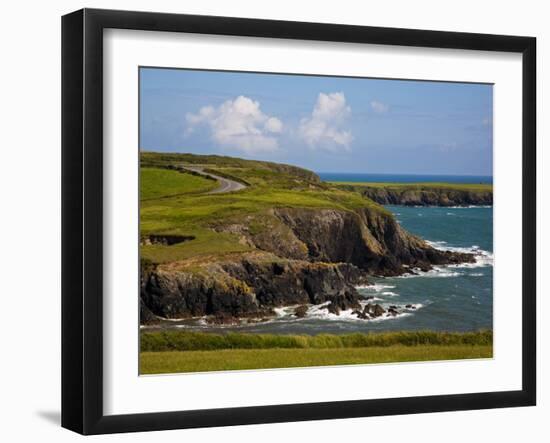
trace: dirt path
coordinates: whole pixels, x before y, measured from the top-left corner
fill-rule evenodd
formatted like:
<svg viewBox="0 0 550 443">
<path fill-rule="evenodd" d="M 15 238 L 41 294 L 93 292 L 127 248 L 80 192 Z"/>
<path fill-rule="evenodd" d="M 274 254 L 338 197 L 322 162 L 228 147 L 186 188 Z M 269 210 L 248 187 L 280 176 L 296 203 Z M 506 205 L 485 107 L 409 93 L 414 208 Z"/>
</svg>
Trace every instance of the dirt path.
<svg viewBox="0 0 550 443">
<path fill-rule="evenodd" d="M 219 187 L 207 193 L 210 194 L 214 194 L 227 193 L 241 190 L 247 187 L 243 184 L 230 179 L 206 172 L 202 168 L 194 167 L 190 167 L 186 166 L 188 167 L 182 168 L 192 171 L 201 175 L 213 178 L 218 181 Z"/>
</svg>

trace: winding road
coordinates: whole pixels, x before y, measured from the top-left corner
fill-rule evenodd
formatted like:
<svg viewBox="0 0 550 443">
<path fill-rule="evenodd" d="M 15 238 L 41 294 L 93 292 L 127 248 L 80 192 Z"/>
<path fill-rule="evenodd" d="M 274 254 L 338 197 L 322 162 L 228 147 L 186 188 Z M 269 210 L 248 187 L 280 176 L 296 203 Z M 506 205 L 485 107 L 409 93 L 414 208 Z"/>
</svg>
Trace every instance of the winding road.
<svg viewBox="0 0 550 443">
<path fill-rule="evenodd" d="M 207 194 L 217 194 L 233 192 L 241 190 L 247 187 L 246 185 L 230 179 L 206 172 L 202 168 L 194 167 L 190 167 L 186 166 L 181 168 L 189 171 L 208 177 L 212 178 L 218 181 L 219 187 L 213 190 L 208 192 Z"/>
</svg>

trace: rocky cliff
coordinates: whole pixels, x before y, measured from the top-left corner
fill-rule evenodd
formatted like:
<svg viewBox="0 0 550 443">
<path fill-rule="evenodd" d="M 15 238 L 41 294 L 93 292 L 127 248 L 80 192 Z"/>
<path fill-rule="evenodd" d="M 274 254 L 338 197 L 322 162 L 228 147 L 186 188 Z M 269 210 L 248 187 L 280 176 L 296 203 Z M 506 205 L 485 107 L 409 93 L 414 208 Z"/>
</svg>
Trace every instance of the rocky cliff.
<svg viewBox="0 0 550 443">
<path fill-rule="evenodd" d="M 152 323 L 157 318 L 183 318 L 210 315 L 214 321 L 225 321 L 249 316 L 259 317 L 273 315 L 272 308 L 288 305 L 305 304 L 318 304 L 329 302 L 339 309 L 359 308 L 359 297 L 354 285 L 366 283 L 365 273 L 353 265 L 344 263 L 312 263 L 307 261 L 282 259 L 269 253 L 254 252 L 234 255 L 214 262 L 205 257 L 200 263 L 196 261 L 191 262 L 157 266 L 149 272 L 142 272 L 141 289 L 141 311 L 142 323 Z"/>
<path fill-rule="evenodd" d="M 347 188 L 359 191 L 365 196 L 379 204 L 384 205 L 428 206 L 443 206 L 447 207 L 452 206 L 493 205 L 493 194 L 492 190 L 479 190 L 455 189 L 444 187 L 417 188 L 395 187 L 376 187 L 362 186 L 360 187 L 351 185 Z"/>
<path fill-rule="evenodd" d="M 158 318 L 182 318 L 208 315 L 220 319 L 270 315 L 272 307 L 290 305 L 330 303 L 332 309 L 358 309 L 360 297 L 354 285 L 366 283 L 368 275 L 397 275 L 417 269 L 428 270 L 432 265 L 475 261 L 471 255 L 436 250 L 421 239 L 403 230 L 391 215 L 382 210 L 367 208 L 352 211 L 333 209 L 278 208 L 234 223 L 216 224 L 216 230 L 240 236 L 242 242 L 254 248 L 254 252 L 191 259 L 162 265 L 143 267 L 141 284 L 142 322 L 149 323 Z"/>
</svg>

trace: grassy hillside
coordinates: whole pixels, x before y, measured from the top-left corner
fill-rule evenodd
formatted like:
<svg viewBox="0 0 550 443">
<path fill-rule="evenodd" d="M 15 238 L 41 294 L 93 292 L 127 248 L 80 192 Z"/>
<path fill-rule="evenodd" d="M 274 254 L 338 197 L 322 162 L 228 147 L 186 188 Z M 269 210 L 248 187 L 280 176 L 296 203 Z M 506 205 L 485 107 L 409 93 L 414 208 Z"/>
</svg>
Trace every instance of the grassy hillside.
<svg viewBox="0 0 550 443">
<path fill-rule="evenodd" d="M 204 193 L 216 188 L 216 182 L 196 175 L 187 174 L 172 170 L 157 168 L 140 168 L 140 200 L 149 200 L 157 198 L 168 197 L 186 194 Z"/>
<path fill-rule="evenodd" d="M 248 160 L 232 157 L 213 155 L 200 155 L 181 153 L 166 153 L 140 152 L 140 163 L 142 167 L 160 167 L 186 165 L 200 167 L 212 168 L 219 172 L 225 172 L 238 178 L 245 179 L 247 178 L 261 182 L 267 180 L 271 181 L 275 180 L 284 179 L 303 180 L 320 184 L 319 177 L 311 171 L 305 169 L 290 165 L 252 160 Z"/>
<path fill-rule="evenodd" d="M 141 257 L 155 263 L 171 262 L 201 255 L 223 254 L 248 251 L 252 248 L 245 243 L 239 235 L 215 230 L 218 226 L 238 223 L 244 221 L 257 231 L 272 229 L 267 212 L 274 208 L 329 208 L 350 211 L 367 206 L 385 214 L 389 214 L 384 208 L 363 197 L 358 193 L 336 188 L 321 182 L 314 173 L 294 166 L 216 156 L 203 156 L 188 154 L 165 154 L 147 152 L 141 153 L 140 216 L 141 236 L 174 235 L 192 237 L 192 240 L 171 245 L 155 244 L 142 245 Z M 175 166 L 186 166 L 201 167 L 205 171 L 247 184 L 246 188 L 237 192 L 221 194 L 207 193 L 217 187 L 217 182 L 198 176 L 166 168 Z"/>
</svg>

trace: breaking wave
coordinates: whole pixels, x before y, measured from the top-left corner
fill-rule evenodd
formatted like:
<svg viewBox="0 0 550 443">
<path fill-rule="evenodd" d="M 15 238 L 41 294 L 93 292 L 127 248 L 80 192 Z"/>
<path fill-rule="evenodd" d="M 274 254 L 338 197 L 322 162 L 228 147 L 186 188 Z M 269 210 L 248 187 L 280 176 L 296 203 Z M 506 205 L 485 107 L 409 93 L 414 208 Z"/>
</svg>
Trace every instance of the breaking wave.
<svg viewBox="0 0 550 443">
<path fill-rule="evenodd" d="M 453 265 L 447 265 L 446 268 L 472 268 L 489 266 L 493 266 L 494 256 L 492 252 L 481 249 L 478 245 L 473 245 L 470 247 L 459 247 L 447 246 L 447 243 L 443 241 L 426 241 L 429 245 L 438 250 L 473 254 L 475 257 L 475 263 L 465 263 Z"/>
</svg>

